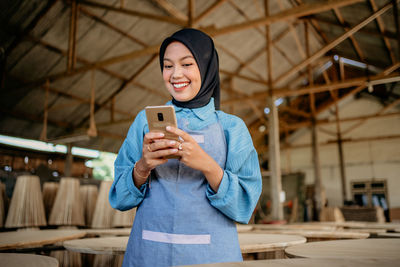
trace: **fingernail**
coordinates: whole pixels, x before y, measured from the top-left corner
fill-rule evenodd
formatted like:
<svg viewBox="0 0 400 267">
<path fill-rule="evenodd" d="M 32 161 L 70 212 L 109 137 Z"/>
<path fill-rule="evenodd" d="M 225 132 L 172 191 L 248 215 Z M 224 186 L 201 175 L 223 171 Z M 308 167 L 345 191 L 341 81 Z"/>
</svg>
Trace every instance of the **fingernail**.
<svg viewBox="0 0 400 267">
<path fill-rule="evenodd" d="M 174 153 L 178 152 L 178 149 L 172 149 L 171 152 L 175 152 Z"/>
<path fill-rule="evenodd" d="M 174 141 L 170 141 L 169 144 L 171 145 L 175 145 L 177 143 Z"/>
<path fill-rule="evenodd" d="M 171 130 L 171 126 L 167 126 L 166 128 L 167 130 Z"/>
</svg>

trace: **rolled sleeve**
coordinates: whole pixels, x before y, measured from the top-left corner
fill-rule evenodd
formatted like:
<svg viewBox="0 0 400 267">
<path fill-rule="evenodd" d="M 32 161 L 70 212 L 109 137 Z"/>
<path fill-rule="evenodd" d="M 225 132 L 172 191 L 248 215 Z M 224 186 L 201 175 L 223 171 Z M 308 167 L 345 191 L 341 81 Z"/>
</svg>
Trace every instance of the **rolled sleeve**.
<svg viewBox="0 0 400 267">
<path fill-rule="evenodd" d="M 142 148 L 143 138 L 145 130 L 146 122 L 143 112 L 139 113 L 129 130 L 127 137 L 121 147 L 117 157 L 114 163 L 115 171 L 114 180 L 109 193 L 109 202 L 112 207 L 119 210 L 127 210 L 138 206 L 142 201 L 144 199 L 147 188 L 147 183 L 143 185 L 138 189 L 134 184 L 132 173 L 133 172 L 134 164 L 142 157 Z"/>
<path fill-rule="evenodd" d="M 209 200 L 211 205 L 233 220 L 242 223 L 248 223 L 260 196 L 262 187 L 262 182 L 260 168 L 258 159 L 258 155 L 253 145 L 251 137 L 243 121 L 238 118 L 231 115 L 228 115 L 221 121 L 224 128 L 227 141 L 227 159 L 223 177 L 217 192 L 214 192 L 208 184 L 206 195 Z"/>
</svg>

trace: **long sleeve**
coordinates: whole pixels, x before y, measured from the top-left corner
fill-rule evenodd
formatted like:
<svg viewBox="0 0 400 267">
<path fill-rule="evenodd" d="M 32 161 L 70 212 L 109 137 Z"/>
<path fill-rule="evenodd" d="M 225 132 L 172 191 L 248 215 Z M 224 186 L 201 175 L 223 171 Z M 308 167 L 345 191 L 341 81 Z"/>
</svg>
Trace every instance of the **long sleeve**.
<svg viewBox="0 0 400 267">
<path fill-rule="evenodd" d="M 147 187 L 147 183 L 145 184 L 139 189 L 134 185 L 132 174 L 135 162 L 141 158 L 142 154 L 142 150 L 143 136 L 144 136 L 147 124 L 144 112 L 140 112 L 135 119 L 128 132 L 127 136 L 120 149 L 114 164 L 115 171 L 114 180 L 109 193 L 109 202 L 112 207 L 121 211 L 128 210 L 137 206 L 141 203 L 145 195 Z"/>
<path fill-rule="evenodd" d="M 262 187 L 262 182 L 260 168 L 257 153 L 253 145 L 251 137 L 244 122 L 237 117 L 220 112 L 218 116 L 224 129 L 227 141 L 227 159 L 222 180 L 219 187 L 218 192 L 215 193 L 209 186 L 206 193 L 211 205 L 213 206 L 230 218 L 241 223 L 248 223 L 261 193 Z"/>
</svg>

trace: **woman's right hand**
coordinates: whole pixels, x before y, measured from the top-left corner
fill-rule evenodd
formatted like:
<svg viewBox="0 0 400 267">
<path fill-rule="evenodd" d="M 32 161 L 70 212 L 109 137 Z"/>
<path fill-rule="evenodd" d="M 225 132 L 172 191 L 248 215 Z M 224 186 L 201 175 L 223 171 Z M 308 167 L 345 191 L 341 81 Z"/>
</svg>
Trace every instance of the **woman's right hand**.
<svg viewBox="0 0 400 267">
<path fill-rule="evenodd" d="M 179 142 L 173 140 L 163 139 L 165 134 L 154 132 L 147 132 L 144 137 L 142 151 L 142 157 L 136 164 L 133 173 L 134 183 L 136 187 L 140 188 L 140 186 L 144 184 L 150 174 L 151 170 L 158 166 L 167 162 L 169 160 L 164 157 L 175 154 L 178 152 L 177 146 L 179 145 Z"/>
</svg>

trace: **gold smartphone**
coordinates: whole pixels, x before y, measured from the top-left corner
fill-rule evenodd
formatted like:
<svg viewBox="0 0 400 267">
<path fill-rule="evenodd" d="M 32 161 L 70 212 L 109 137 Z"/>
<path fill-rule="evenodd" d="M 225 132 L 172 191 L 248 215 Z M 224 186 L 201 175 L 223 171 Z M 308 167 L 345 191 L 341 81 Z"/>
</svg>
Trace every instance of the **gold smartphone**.
<svg viewBox="0 0 400 267">
<path fill-rule="evenodd" d="M 172 126 L 177 128 L 177 122 L 174 107 L 172 106 L 165 105 L 163 106 L 146 106 L 145 110 L 149 128 L 150 132 L 160 132 L 164 133 L 164 138 L 166 139 L 175 140 L 180 142 L 179 136 L 172 133 L 166 131 L 166 126 Z M 170 155 L 165 158 L 179 158 L 179 156 Z"/>
</svg>

